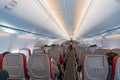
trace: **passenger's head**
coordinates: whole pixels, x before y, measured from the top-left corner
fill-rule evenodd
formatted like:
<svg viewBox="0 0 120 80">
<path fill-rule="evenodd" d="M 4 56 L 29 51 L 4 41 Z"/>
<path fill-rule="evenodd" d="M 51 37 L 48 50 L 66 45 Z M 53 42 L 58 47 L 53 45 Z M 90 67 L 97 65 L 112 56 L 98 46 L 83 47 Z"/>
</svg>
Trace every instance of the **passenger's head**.
<svg viewBox="0 0 120 80">
<path fill-rule="evenodd" d="M 115 53 L 116 52 L 109 52 L 105 54 L 107 55 L 105 56 L 109 57 L 112 56 L 110 57 L 114 57 L 119 54 Z"/>
<path fill-rule="evenodd" d="M 2 54 L 3 56 L 3 57 L 7 54 L 11 54 L 9 53 L 11 52 L 7 51 Z"/>
<path fill-rule="evenodd" d="M 55 47 L 55 44 L 50 45 L 53 47 Z"/>
<path fill-rule="evenodd" d="M 48 51 L 52 48 L 48 46 L 49 47 L 45 47 L 45 52 L 48 53 Z"/>
<path fill-rule="evenodd" d="M 112 65 L 112 62 L 115 56 L 119 55 L 118 54 L 114 52 L 108 52 L 110 53 L 106 53 L 106 54 L 108 61 L 109 65 Z"/>
<path fill-rule="evenodd" d="M 73 44 L 74 43 L 70 42 L 69 47 L 71 50 L 73 48 Z"/>
<path fill-rule="evenodd" d="M 55 48 L 55 44 L 53 44 L 52 43 L 51 48 Z"/>
<path fill-rule="evenodd" d="M 44 45 L 44 47 L 50 47 L 48 45 Z"/>
</svg>

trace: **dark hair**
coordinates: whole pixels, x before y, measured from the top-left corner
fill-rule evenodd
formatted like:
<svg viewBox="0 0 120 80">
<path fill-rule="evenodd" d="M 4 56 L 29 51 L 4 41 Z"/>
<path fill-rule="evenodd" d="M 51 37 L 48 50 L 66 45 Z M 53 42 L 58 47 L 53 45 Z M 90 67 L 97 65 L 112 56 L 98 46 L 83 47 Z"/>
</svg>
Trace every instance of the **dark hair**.
<svg viewBox="0 0 120 80">
<path fill-rule="evenodd" d="M 109 65 L 112 65 L 112 62 L 115 56 L 119 55 L 118 54 L 114 52 L 105 53 L 107 54 L 105 55 L 109 57 L 107 58 L 108 60 Z"/>
<path fill-rule="evenodd" d="M 90 45 L 90 47 L 97 47 L 97 45 L 95 43 L 94 45 Z"/>
<path fill-rule="evenodd" d="M 8 77 L 9 79 L 9 75 L 7 71 L 5 70 L 0 70 L 0 80 L 2 79 L 3 80 L 7 80 Z"/>
<path fill-rule="evenodd" d="M 5 52 L 1 55 L 3 55 L 3 58 L 6 54 L 10 54 L 10 53 L 8 50 L 7 52 Z"/>
<path fill-rule="evenodd" d="M 43 45 L 46 47 L 48 47 L 48 45 Z"/>
<path fill-rule="evenodd" d="M 50 45 L 54 47 L 56 45 L 54 44 Z"/>
<path fill-rule="evenodd" d="M 70 47 L 71 50 L 73 47 L 73 45 L 68 46 Z"/>
</svg>

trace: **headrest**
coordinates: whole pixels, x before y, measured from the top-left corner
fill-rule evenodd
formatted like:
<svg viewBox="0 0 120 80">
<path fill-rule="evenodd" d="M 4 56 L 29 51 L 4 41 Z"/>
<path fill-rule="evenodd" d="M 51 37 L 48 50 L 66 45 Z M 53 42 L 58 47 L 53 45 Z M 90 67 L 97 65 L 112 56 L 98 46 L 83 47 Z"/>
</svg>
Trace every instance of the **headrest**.
<svg viewBox="0 0 120 80">
<path fill-rule="evenodd" d="M 38 49 L 34 49 L 33 52 L 33 54 L 44 54 L 44 50 Z"/>
<path fill-rule="evenodd" d="M 29 55 L 30 57 L 31 54 L 31 50 L 28 48 L 23 48 L 19 49 L 20 54 L 21 53 L 25 53 L 24 52 L 26 53 L 26 50 L 27 52 Z"/>
</svg>

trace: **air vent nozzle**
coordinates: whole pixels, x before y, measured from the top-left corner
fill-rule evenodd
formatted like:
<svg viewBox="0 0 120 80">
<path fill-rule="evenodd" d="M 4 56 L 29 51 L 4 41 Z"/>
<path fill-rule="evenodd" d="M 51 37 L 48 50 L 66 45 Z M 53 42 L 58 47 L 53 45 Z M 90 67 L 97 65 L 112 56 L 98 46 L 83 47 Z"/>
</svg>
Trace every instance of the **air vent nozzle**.
<svg viewBox="0 0 120 80">
<path fill-rule="evenodd" d="M 13 0 L 9 2 L 5 7 L 5 8 L 9 10 L 13 10 L 17 4 L 17 1 Z"/>
</svg>

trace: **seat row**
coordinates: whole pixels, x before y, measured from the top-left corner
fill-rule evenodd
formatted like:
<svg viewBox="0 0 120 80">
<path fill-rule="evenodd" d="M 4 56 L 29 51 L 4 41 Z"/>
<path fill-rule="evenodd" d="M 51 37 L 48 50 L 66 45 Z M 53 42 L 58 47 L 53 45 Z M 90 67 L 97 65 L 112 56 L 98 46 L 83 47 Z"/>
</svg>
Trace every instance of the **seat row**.
<svg viewBox="0 0 120 80">
<path fill-rule="evenodd" d="M 4 58 L 3 58 L 1 54 L 0 56 L 0 69 L 5 70 L 9 73 L 9 79 L 22 80 L 30 80 L 28 79 L 35 80 L 53 80 L 53 75 L 51 65 L 51 60 L 50 56 L 49 56 L 45 54 L 40 54 L 40 52 L 38 51 L 33 51 L 33 54 L 29 57 L 28 62 L 27 64 L 27 61 L 26 56 L 24 54 L 20 53 L 18 53 L 6 54 Z"/>
<path fill-rule="evenodd" d="M 109 67 L 107 59 L 105 55 L 97 55 L 93 54 L 95 55 L 86 55 L 84 58 L 83 64 L 82 67 L 83 67 L 82 70 L 82 80 L 120 80 L 120 79 L 119 75 L 120 77 L 120 71 L 119 73 L 120 69 L 119 71 L 120 67 L 120 56 L 115 56 L 112 63 L 112 72 L 111 73 L 113 74 L 107 74 L 110 73 Z M 110 77 L 110 79 L 107 78 Z"/>
</svg>

